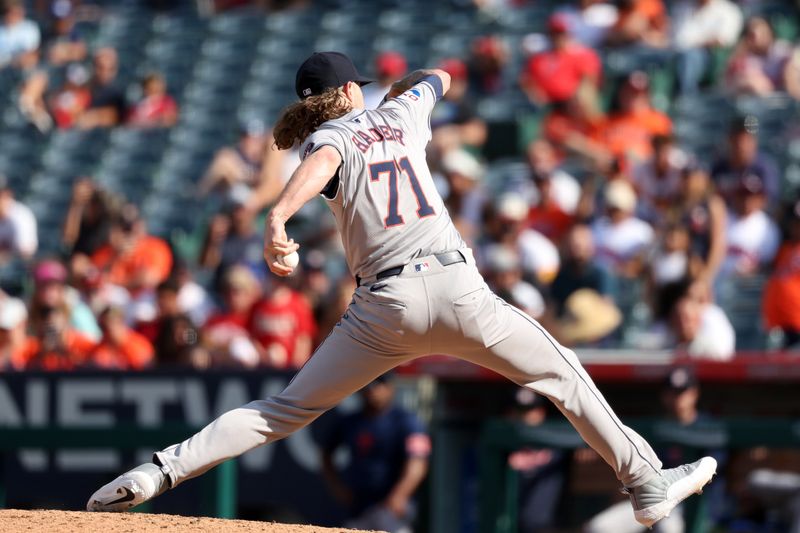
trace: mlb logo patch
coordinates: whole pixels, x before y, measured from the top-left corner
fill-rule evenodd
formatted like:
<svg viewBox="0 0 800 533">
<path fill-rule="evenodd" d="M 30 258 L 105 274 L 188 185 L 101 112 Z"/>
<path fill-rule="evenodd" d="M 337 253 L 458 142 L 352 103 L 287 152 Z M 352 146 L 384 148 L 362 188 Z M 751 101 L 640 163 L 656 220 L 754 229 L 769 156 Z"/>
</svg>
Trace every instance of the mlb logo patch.
<svg viewBox="0 0 800 533">
<path fill-rule="evenodd" d="M 421 263 L 416 263 L 414 266 L 416 272 L 423 272 L 428 271 L 430 267 L 428 262 L 419 262 Z"/>
</svg>

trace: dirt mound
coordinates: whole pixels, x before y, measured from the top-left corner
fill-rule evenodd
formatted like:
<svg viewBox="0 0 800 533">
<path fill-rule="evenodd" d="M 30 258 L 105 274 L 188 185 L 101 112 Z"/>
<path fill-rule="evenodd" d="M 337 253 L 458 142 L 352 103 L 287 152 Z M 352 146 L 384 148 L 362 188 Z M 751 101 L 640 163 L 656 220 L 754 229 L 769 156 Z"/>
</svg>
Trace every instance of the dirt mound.
<svg viewBox="0 0 800 533">
<path fill-rule="evenodd" d="M 143 533 L 254 533 L 345 533 L 353 530 L 333 529 L 320 527 L 210 518 L 187 517 L 171 515 L 135 513 L 97 513 L 43 510 L 39 511 L 7 510 L 0 510 L 0 530 L 4 533 Z"/>
</svg>

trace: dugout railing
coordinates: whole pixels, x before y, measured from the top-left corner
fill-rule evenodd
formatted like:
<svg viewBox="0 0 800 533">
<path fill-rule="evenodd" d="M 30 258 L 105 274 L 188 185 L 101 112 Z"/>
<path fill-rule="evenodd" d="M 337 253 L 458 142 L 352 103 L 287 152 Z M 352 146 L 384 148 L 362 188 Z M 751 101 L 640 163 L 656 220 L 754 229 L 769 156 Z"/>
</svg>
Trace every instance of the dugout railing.
<svg viewBox="0 0 800 533">
<path fill-rule="evenodd" d="M 480 444 L 479 492 L 480 496 L 480 531 L 490 531 L 494 533 L 517 533 L 519 475 L 507 466 L 508 453 L 527 447 L 533 447 L 571 450 L 586 446 L 578 434 L 566 421 L 546 422 L 538 426 L 527 426 L 501 419 L 487 421 L 481 433 Z M 737 450 L 757 447 L 776 448 L 800 448 L 800 420 L 784 418 L 755 419 L 726 418 L 685 429 L 675 422 L 653 419 L 625 420 L 630 426 L 645 437 L 656 448 L 663 446 L 679 446 L 685 449 L 687 458 L 699 457 L 703 450 L 716 449 Z M 703 495 L 686 501 L 684 513 L 687 533 L 705 533 L 709 530 L 707 497 Z"/>
</svg>

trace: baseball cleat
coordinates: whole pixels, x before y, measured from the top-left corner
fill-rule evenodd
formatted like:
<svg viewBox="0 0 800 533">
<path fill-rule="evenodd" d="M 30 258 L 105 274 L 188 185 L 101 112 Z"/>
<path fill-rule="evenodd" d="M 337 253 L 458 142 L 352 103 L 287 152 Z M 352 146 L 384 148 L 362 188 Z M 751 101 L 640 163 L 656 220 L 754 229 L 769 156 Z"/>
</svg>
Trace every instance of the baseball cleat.
<svg viewBox="0 0 800 533">
<path fill-rule="evenodd" d="M 662 519 L 668 516 L 677 505 L 692 494 L 701 493 L 704 486 L 708 483 L 716 473 L 717 463 L 715 459 L 710 457 L 705 457 L 695 462 L 671 469 L 663 470 L 659 474 L 642 485 L 634 488 L 624 489 L 629 494 L 634 510 L 635 519 L 641 524 L 649 528 Z"/>
<path fill-rule="evenodd" d="M 99 489 L 92 495 L 87 504 L 87 511 L 118 512 L 126 511 L 162 493 L 168 486 L 166 478 L 160 467 L 152 463 L 145 463 L 123 474 Z"/>
</svg>

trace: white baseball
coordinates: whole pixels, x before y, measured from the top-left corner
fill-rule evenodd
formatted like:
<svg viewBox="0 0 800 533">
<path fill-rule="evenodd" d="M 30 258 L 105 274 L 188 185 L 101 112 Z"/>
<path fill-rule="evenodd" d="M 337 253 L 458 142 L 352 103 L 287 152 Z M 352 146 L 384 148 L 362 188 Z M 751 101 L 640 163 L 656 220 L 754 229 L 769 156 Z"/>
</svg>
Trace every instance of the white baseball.
<svg viewBox="0 0 800 533">
<path fill-rule="evenodd" d="M 296 251 L 284 256 L 277 256 L 278 263 L 291 268 L 295 268 L 299 263 L 299 255 Z"/>
</svg>

